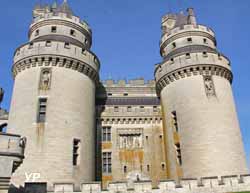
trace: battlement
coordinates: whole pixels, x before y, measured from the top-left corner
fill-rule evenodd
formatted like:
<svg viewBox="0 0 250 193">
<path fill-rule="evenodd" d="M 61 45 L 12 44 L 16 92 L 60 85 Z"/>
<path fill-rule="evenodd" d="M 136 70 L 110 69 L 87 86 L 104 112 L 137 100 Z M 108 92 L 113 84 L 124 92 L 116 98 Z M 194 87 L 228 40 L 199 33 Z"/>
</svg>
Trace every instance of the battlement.
<svg viewBox="0 0 250 193">
<path fill-rule="evenodd" d="M 149 80 L 147 81 L 143 78 L 136 78 L 138 79 L 134 79 L 128 80 L 128 81 L 124 79 L 118 80 L 109 79 L 107 80 L 101 81 L 101 84 L 105 87 L 154 87 L 155 85 L 155 81 L 153 80 Z"/>
<path fill-rule="evenodd" d="M 109 184 L 106 190 L 102 190 L 101 183 L 97 182 L 89 183 L 85 183 L 81 184 L 80 188 L 76 188 L 73 183 L 56 183 L 51 190 L 48 190 L 48 192 L 53 192 L 58 193 L 56 192 L 72 193 L 76 192 L 81 193 L 79 192 L 86 193 L 113 193 L 117 192 L 130 193 L 139 193 L 144 192 L 159 193 L 163 192 L 168 193 L 174 193 L 172 192 L 181 193 L 193 193 L 197 192 L 202 193 L 223 193 L 249 191 L 250 189 L 250 175 L 241 175 L 239 176 L 233 176 L 211 177 L 206 177 L 198 179 L 183 179 L 178 182 L 173 180 L 161 181 L 157 187 L 152 187 L 151 181 L 126 182 L 113 182 Z"/>
<path fill-rule="evenodd" d="M 43 5 L 39 4 L 34 8 L 33 13 L 33 18 L 31 26 L 32 26 L 37 23 L 45 20 L 58 19 L 60 19 L 68 21 L 75 23 L 79 25 L 85 29 L 91 34 L 92 33 L 91 29 L 86 21 L 81 20 L 79 17 L 74 15 L 71 9 L 67 3 L 68 2 L 65 2 L 61 5 L 57 5 L 57 3 L 55 3 L 52 5 Z"/>
<path fill-rule="evenodd" d="M 214 31 L 210 28 L 204 25 L 194 25 L 186 24 L 188 25 L 179 26 L 172 29 L 168 31 L 163 32 L 162 37 L 162 39 L 160 41 L 160 45 L 161 45 L 167 40 L 173 37 L 178 34 L 182 33 L 191 32 L 202 32 L 209 35 L 209 36 L 214 37 L 215 37 L 215 35 Z"/>
</svg>

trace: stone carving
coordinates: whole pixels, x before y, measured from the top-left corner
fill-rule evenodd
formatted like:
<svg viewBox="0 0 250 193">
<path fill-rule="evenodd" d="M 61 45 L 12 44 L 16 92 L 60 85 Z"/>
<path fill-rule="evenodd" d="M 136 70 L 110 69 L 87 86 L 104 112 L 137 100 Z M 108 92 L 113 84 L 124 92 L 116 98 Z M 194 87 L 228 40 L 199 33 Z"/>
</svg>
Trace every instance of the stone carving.
<svg viewBox="0 0 250 193">
<path fill-rule="evenodd" d="M 213 81 L 211 76 L 204 76 L 204 83 L 206 95 L 209 97 L 214 96 L 216 96 L 214 85 Z"/>
<path fill-rule="evenodd" d="M 125 133 L 121 130 L 118 134 L 118 144 L 120 149 L 138 149 L 143 147 L 143 141 L 142 134 L 142 130 L 134 130 L 136 131 L 130 130 L 126 130 L 126 133 Z"/>
<path fill-rule="evenodd" d="M 51 69 L 43 69 L 41 72 L 40 85 L 40 89 L 43 90 L 48 90 L 50 88 L 51 80 Z"/>
</svg>

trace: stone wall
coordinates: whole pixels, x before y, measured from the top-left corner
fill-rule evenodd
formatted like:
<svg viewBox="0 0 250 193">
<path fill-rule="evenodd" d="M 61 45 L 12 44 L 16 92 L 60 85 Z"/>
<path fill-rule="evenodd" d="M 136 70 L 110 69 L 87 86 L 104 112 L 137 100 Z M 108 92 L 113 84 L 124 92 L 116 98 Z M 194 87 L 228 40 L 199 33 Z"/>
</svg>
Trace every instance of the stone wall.
<svg viewBox="0 0 250 193">
<path fill-rule="evenodd" d="M 250 175 L 242 175 L 240 176 L 224 176 L 220 178 L 216 177 L 207 177 L 199 179 L 184 179 L 177 183 L 177 182 L 169 180 L 170 181 L 162 181 L 157 188 L 152 188 L 151 181 L 143 181 L 131 183 L 123 182 L 116 182 L 110 183 L 106 190 L 102 190 L 101 184 L 97 182 L 81 184 L 81 188 L 75 188 L 73 184 L 69 183 L 58 183 L 54 184 L 53 188 L 47 192 L 63 193 L 61 192 L 68 193 L 74 193 L 78 192 L 87 193 L 199 193 L 224 193 L 235 192 L 250 191 Z"/>
</svg>

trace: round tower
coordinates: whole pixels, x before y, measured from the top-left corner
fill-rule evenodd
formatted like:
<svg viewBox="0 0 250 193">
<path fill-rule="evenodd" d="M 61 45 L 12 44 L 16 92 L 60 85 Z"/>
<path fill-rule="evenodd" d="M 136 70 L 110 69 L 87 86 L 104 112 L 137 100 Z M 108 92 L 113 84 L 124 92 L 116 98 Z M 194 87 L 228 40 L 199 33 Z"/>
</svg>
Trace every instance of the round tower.
<svg viewBox="0 0 250 193">
<path fill-rule="evenodd" d="M 95 144 L 95 90 L 99 75 L 98 75 L 100 64 L 98 59 L 94 53 L 90 51 L 92 40 L 92 35 L 91 30 L 87 23 L 81 20 L 73 14 L 68 4 L 65 0 L 61 5 L 54 4 L 51 6 L 36 6 L 33 12 L 33 21 L 29 30 L 29 42 L 17 48 L 14 58 L 14 62 L 12 70 L 15 81 L 10 111 L 8 130 L 27 137 L 27 147 L 25 153 L 25 159 L 23 164 L 14 175 L 12 180 L 15 185 L 22 185 L 26 182 L 47 182 L 49 187 L 56 182 L 71 182 L 77 184 L 81 182 L 89 182 L 95 180 Z"/>
<path fill-rule="evenodd" d="M 169 160 L 168 165 L 170 176 L 174 178 L 185 177 L 219 176 L 241 174 L 248 173 L 247 169 L 241 134 L 233 97 L 231 84 L 233 77 L 229 59 L 220 53 L 216 47 L 216 41 L 214 32 L 206 26 L 196 24 L 196 20 L 193 9 L 188 9 L 188 15 L 181 14 L 169 14 L 163 17 L 162 22 L 162 30 L 163 32 L 160 44 L 160 51 L 163 58 L 163 62 L 156 65 L 155 74 L 157 92 L 161 99 L 163 109 L 165 128 L 167 134 L 166 139 Z"/>
</svg>

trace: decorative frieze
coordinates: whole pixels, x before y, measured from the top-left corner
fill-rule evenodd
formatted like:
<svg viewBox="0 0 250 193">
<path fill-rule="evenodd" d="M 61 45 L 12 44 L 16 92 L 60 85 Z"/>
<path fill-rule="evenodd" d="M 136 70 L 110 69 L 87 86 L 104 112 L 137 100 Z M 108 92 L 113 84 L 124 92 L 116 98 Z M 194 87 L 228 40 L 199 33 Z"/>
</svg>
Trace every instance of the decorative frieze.
<svg viewBox="0 0 250 193">
<path fill-rule="evenodd" d="M 205 76 L 212 75 L 220 76 L 226 79 L 231 83 L 232 83 L 233 76 L 231 71 L 223 67 L 214 65 L 195 65 L 191 66 L 186 66 L 188 67 L 178 69 L 174 71 L 168 73 L 163 76 L 157 81 L 156 86 L 157 94 L 159 94 L 163 88 L 172 82 L 173 82 L 181 78 L 185 78 L 190 76 L 205 75 Z"/>
</svg>

